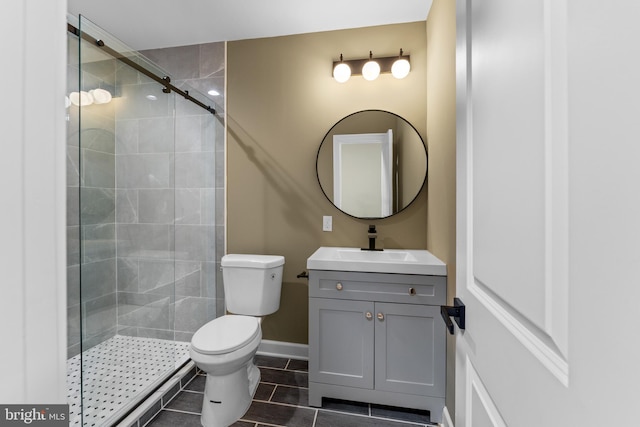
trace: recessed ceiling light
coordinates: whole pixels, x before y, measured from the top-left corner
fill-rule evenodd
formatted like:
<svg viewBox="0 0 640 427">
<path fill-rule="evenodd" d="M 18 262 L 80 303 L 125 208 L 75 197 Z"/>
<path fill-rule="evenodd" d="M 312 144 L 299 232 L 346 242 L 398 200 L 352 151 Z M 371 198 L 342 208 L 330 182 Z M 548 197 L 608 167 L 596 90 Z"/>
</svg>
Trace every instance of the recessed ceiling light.
<svg viewBox="0 0 640 427">
<path fill-rule="evenodd" d="M 158 98 L 154 95 L 150 95 L 152 94 L 148 95 L 147 94 L 146 98 L 152 101 L 158 100 L 156 99 Z"/>
<path fill-rule="evenodd" d="M 212 96 L 219 96 L 220 94 L 219 92 L 213 89 L 212 89 L 208 91 L 208 94 Z"/>
</svg>

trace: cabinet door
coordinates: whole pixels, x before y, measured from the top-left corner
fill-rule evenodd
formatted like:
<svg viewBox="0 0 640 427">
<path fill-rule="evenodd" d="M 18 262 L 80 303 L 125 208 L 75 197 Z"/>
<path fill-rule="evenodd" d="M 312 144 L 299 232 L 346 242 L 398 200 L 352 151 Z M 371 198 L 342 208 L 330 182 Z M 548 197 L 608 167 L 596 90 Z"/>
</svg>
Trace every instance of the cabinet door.
<svg viewBox="0 0 640 427">
<path fill-rule="evenodd" d="M 444 396 L 445 378 L 445 332 L 439 312 L 439 307 L 431 306 L 387 303 L 375 303 L 375 345 L 376 349 L 375 372 L 375 389 L 380 390 L 432 396 Z"/>
<path fill-rule="evenodd" d="M 373 302 L 328 299 L 320 298 L 309 298 L 309 305 L 309 371 L 310 381 L 373 389 L 374 335 L 375 326 L 373 320 L 367 317 L 367 313 L 373 314 Z"/>
</svg>

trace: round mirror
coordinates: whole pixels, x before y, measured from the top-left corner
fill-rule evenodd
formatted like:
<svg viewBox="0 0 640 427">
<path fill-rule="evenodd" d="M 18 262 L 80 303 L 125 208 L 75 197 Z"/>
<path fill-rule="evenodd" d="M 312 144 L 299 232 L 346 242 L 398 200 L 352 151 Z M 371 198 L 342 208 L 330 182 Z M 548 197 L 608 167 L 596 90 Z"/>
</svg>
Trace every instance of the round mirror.
<svg viewBox="0 0 640 427">
<path fill-rule="evenodd" d="M 423 140 L 415 128 L 407 121 L 396 114 L 380 110 L 365 110 L 346 116 L 334 125 L 326 134 L 319 148 L 316 163 L 318 181 L 323 192 L 332 204 L 345 213 L 356 218 L 369 219 L 386 218 L 399 212 L 411 204 L 418 195 L 426 180 L 427 172 L 427 151 Z"/>
</svg>

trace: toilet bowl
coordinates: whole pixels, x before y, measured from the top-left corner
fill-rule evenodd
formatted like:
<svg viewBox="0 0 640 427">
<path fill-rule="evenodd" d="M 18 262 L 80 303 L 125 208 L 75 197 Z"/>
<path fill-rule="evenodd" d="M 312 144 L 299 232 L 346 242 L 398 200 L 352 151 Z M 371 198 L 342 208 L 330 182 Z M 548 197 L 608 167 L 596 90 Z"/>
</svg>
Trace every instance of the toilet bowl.
<svg viewBox="0 0 640 427">
<path fill-rule="evenodd" d="M 253 361 L 262 337 L 260 316 L 273 313 L 279 308 L 282 272 L 285 257 L 262 255 L 227 255 L 222 258 L 223 281 L 228 312 L 233 313 L 215 319 L 202 326 L 193 336 L 190 347 L 190 356 L 197 366 L 207 374 L 202 410 L 201 423 L 204 427 L 227 427 L 242 417 L 249 407 L 260 380 L 260 372 Z"/>
<path fill-rule="evenodd" d="M 206 427 L 226 427 L 240 418 L 248 409 L 260 379 L 260 373 L 253 361 L 262 337 L 260 326 L 257 318 L 239 315 L 225 315 L 206 324 L 194 334 L 189 355 L 199 368 L 206 372 L 207 376 L 202 411 L 202 425 Z"/>
</svg>

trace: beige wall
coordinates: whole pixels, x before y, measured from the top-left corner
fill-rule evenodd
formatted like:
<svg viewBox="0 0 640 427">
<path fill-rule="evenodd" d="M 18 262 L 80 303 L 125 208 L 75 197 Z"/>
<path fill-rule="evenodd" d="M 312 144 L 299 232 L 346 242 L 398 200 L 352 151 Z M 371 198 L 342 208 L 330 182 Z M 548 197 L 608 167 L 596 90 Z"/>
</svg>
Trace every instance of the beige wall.
<svg viewBox="0 0 640 427">
<path fill-rule="evenodd" d="M 284 255 L 286 259 L 281 309 L 263 322 L 264 337 L 272 340 L 307 343 L 308 286 L 306 281 L 295 276 L 306 269 L 306 259 L 320 246 L 363 246 L 367 244 L 366 231 L 368 222 L 376 224 L 378 231 L 378 245 L 388 248 L 427 248 L 448 265 L 449 301 L 455 294 L 455 2 L 451 0 L 434 0 L 428 21 L 406 24 L 232 42 L 228 43 L 228 106 L 227 241 L 229 253 L 259 253 Z M 315 172 L 315 159 L 318 147 L 327 131 L 344 116 L 363 109 L 380 109 L 394 112 L 411 122 L 426 141 L 429 157 L 427 185 L 409 208 L 394 217 L 373 221 L 355 219 L 339 211 L 327 201 L 318 185 Z M 346 59 L 363 58 L 370 49 L 377 56 L 392 56 L 400 49 L 411 55 L 412 71 L 405 80 L 397 80 L 387 74 L 372 83 L 356 76 L 344 84 L 336 83 L 331 76 L 331 62 L 343 54 Z M 454 414 L 454 347 L 451 339 L 448 344 L 447 403 L 450 413 Z M 333 215 L 333 232 L 321 232 L 322 215 Z"/>
<path fill-rule="evenodd" d="M 427 77 L 427 138 L 431 156 L 428 186 L 429 197 L 427 231 L 427 248 L 447 264 L 448 276 L 448 299 L 450 303 L 455 295 L 455 257 L 456 183 L 455 72 L 455 45 L 456 41 L 455 12 L 455 0 L 434 0 L 427 22 L 427 67 L 429 71 Z M 448 336 L 447 351 L 447 388 L 446 405 L 451 415 L 455 414 L 454 395 L 455 342 L 452 336 Z"/>
<path fill-rule="evenodd" d="M 427 112 L 426 97 L 426 22 L 230 42 L 228 48 L 227 228 L 227 252 L 273 254 L 285 255 L 283 290 L 280 310 L 263 322 L 263 338 L 281 341 L 307 343 L 308 282 L 295 276 L 306 269 L 306 259 L 320 246 L 366 246 L 368 223 L 376 224 L 378 231 L 378 245 L 387 248 L 427 248 L 427 192 L 424 188 L 415 203 L 396 216 L 381 220 L 359 220 L 343 214 L 328 202 L 318 185 L 315 168 L 317 150 L 326 132 L 344 116 L 363 109 L 381 109 L 397 113 L 412 123 L 424 138 L 426 134 Z M 396 55 L 401 47 L 411 57 L 412 71 L 404 80 L 396 80 L 390 75 L 383 75 L 371 83 L 355 76 L 342 85 L 331 78 L 332 62 L 342 53 L 346 59 L 364 58 L 371 49 L 376 57 Z M 333 232 L 322 232 L 322 215 L 333 215 Z M 444 185 L 434 182 L 435 189 Z M 431 158 L 428 165 L 438 163 Z"/>
</svg>

